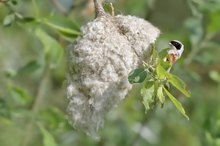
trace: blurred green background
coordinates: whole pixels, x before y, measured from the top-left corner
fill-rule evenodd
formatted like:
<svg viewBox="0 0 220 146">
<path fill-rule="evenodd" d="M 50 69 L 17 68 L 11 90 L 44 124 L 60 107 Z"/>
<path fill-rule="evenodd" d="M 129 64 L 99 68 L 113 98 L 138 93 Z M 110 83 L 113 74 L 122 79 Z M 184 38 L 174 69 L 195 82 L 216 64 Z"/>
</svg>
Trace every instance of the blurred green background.
<svg viewBox="0 0 220 146">
<path fill-rule="evenodd" d="M 134 15 L 144 18 L 156 26 L 161 30 L 161 35 L 157 42 L 158 48 L 164 48 L 168 47 L 168 41 L 175 39 L 180 40 L 185 46 L 185 50 L 182 58 L 175 66 L 171 72 L 181 77 L 187 84 L 187 89 L 191 90 L 192 98 L 186 98 L 178 92 L 171 91 L 181 102 L 190 118 L 188 122 L 176 109 L 168 99 L 163 108 L 158 107 L 145 114 L 144 107 L 141 102 L 141 98 L 137 90 L 133 90 L 126 99 L 119 107 L 110 112 L 106 116 L 105 124 L 104 128 L 100 130 L 100 138 L 95 140 L 76 130 L 69 125 L 66 119 L 66 111 L 67 101 L 65 97 L 66 51 L 67 46 L 80 34 L 79 27 L 94 18 L 92 7 L 88 4 L 90 0 L 0 0 L 0 47 L 0 146 L 120 146 L 220 146 L 220 33 L 220 0 L 116 0 L 112 1 L 115 9 L 115 14 Z M 108 2 L 104 2 L 106 9 L 108 9 Z"/>
</svg>

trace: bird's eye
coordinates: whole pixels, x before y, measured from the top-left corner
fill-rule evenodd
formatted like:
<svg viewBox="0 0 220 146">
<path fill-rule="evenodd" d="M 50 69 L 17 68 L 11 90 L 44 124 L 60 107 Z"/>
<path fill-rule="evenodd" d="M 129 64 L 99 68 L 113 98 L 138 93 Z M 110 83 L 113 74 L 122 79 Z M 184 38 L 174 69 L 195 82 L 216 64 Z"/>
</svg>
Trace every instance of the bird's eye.
<svg viewBox="0 0 220 146">
<path fill-rule="evenodd" d="M 180 50 L 181 48 L 181 44 L 177 43 L 176 42 L 175 46 L 177 50 Z"/>
<path fill-rule="evenodd" d="M 179 42 L 173 41 L 169 42 L 174 46 L 175 46 L 177 50 L 180 50 L 182 46 Z"/>
</svg>

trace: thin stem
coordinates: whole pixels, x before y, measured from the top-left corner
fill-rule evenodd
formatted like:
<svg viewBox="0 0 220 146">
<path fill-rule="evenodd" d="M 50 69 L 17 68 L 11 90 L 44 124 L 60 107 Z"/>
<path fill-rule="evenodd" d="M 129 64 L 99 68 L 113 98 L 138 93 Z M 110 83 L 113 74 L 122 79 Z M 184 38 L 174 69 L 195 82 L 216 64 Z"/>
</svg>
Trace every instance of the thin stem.
<svg viewBox="0 0 220 146">
<path fill-rule="evenodd" d="M 36 1 L 37 0 L 32 0 L 32 3 L 34 8 L 34 12 L 36 17 L 39 17 L 39 13 L 40 15 L 39 11 Z"/>
<path fill-rule="evenodd" d="M 6 3 L 10 0 L 0 0 L 0 3 Z"/>
<path fill-rule="evenodd" d="M 32 111 L 35 115 L 37 113 L 43 100 L 45 96 L 43 95 L 45 95 L 48 83 L 49 71 L 49 67 L 46 65 L 44 69 L 44 71 L 42 75 L 42 78 L 39 84 L 39 86 L 35 100 L 32 105 L 31 109 L 31 113 Z M 34 118 L 35 117 L 31 117 L 30 121 L 28 121 L 29 123 L 28 122 L 27 126 L 25 130 L 25 133 L 24 138 L 21 145 L 24 146 L 28 146 L 30 144 L 30 140 L 32 140 L 32 136 L 34 125 L 32 122 Z"/>
<path fill-rule="evenodd" d="M 110 8 L 111 16 L 115 16 L 115 11 L 112 3 L 110 3 Z"/>
<path fill-rule="evenodd" d="M 51 0 L 53 4 L 57 9 L 58 11 L 65 15 L 69 14 L 68 13 L 68 10 L 57 0 Z"/>
<path fill-rule="evenodd" d="M 16 12 L 8 2 L 8 0 L 0 0 L 0 3 L 4 4 L 9 10 L 11 12 L 15 13 Z"/>
</svg>

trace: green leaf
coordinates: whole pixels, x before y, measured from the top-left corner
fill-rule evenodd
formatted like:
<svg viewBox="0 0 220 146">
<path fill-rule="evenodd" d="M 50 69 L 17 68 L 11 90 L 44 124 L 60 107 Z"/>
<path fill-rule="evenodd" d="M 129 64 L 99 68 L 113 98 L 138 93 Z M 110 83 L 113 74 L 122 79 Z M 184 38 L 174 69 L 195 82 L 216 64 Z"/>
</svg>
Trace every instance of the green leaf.
<svg viewBox="0 0 220 146">
<path fill-rule="evenodd" d="M 159 52 L 159 64 L 166 70 L 168 70 L 170 68 L 170 64 L 168 60 L 167 62 L 168 54 L 168 50 L 171 48 L 167 48 L 162 50 Z"/>
<path fill-rule="evenodd" d="M 63 56 L 63 49 L 59 43 L 53 38 L 46 33 L 46 32 L 41 29 L 37 28 L 39 29 L 36 29 L 35 33 L 38 38 L 39 38 L 42 43 L 44 47 L 44 52 L 46 60 L 50 62 L 51 67 L 55 67 L 59 62 Z"/>
<path fill-rule="evenodd" d="M 217 71 L 213 70 L 209 72 L 209 77 L 214 81 L 218 83 L 220 83 L 220 75 Z"/>
<path fill-rule="evenodd" d="M 220 11 L 215 12 L 217 13 L 212 13 L 212 14 L 208 16 L 210 16 L 209 20 L 210 19 L 207 27 L 207 31 L 210 33 L 215 33 L 219 31 L 220 31 L 220 22 L 219 24 L 220 20 Z"/>
<path fill-rule="evenodd" d="M 26 17 L 22 16 L 18 17 L 17 15 L 17 19 L 18 18 L 16 22 L 20 25 L 19 26 L 23 27 L 25 29 L 30 31 L 31 32 L 37 28 L 41 25 L 41 20 L 39 19 L 37 19 L 33 17 Z"/>
<path fill-rule="evenodd" d="M 24 17 L 19 20 L 19 21 L 23 23 L 29 23 L 36 22 L 36 19 L 33 17 Z"/>
<path fill-rule="evenodd" d="M 23 106 L 25 106 L 29 104 L 32 100 L 32 98 L 27 91 L 22 88 L 18 87 L 12 87 L 9 89 L 10 93 L 11 96 L 10 96 L 16 104 Z"/>
<path fill-rule="evenodd" d="M 50 108 L 43 110 L 40 111 L 38 115 L 39 118 L 42 122 L 43 120 L 45 124 L 49 126 L 50 129 L 58 129 L 60 130 L 65 127 L 62 126 L 67 126 L 64 124 L 67 124 L 65 119 L 63 118 L 63 114 L 58 108 L 54 107 L 55 108 Z"/>
<path fill-rule="evenodd" d="M 160 64 L 164 69 L 165 70 L 167 71 L 171 66 L 169 62 L 170 61 L 167 61 L 159 60 Z"/>
<path fill-rule="evenodd" d="M 163 58 L 159 58 L 158 61 L 158 65 L 160 65 L 167 73 L 167 71 L 171 66 L 169 61 L 163 59 L 167 59 L 168 55 L 167 56 Z"/>
<path fill-rule="evenodd" d="M 27 75 L 35 71 L 41 67 L 41 65 L 39 64 L 40 63 L 35 60 L 28 62 L 25 66 L 21 67 L 17 72 L 17 75 Z"/>
<path fill-rule="evenodd" d="M 11 2 L 13 5 L 17 5 L 18 1 L 17 3 L 17 0 L 11 0 Z"/>
<path fill-rule="evenodd" d="M 145 79 L 147 77 L 147 73 L 144 68 L 139 68 L 134 70 L 129 74 L 128 79 L 128 80 L 131 84 L 136 83 L 142 83 Z"/>
<path fill-rule="evenodd" d="M 50 17 L 52 18 L 44 19 L 43 23 L 60 33 L 63 36 L 69 38 L 75 38 L 80 35 L 81 35 L 80 29 L 78 25 L 74 22 L 70 20 L 63 17 L 54 16 Z"/>
<path fill-rule="evenodd" d="M 157 90 L 157 95 L 161 104 L 163 104 L 165 101 L 165 97 L 163 93 L 163 86 L 159 86 Z"/>
<path fill-rule="evenodd" d="M 182 93 L 187 97 L 190 97 L 191 96 L 189 92 L 185 90 L 185 83 L 178 77 L 169 73 L 168 74 L 168 82 L 169 82 Z"/>
<path fill-rule="evenodd" d="M 157 50 L 156 52 L 155 45 L 152 50 L 152 52 L 153 62 L 157 62 L 158 57 Z"/>
<path fill-rule="evenodd" d="M 167 49 L 163 49 L 158 53 L 160 58 L 160 59 L 164 59 L 164 58 L 168 57 L 168 50 L 171 48 L 165 48 Z"/>
<path fill-rule="evenodd" d="M 154 95 L 155 97 L 154 88 L 154 82 L 152 81 L 148 81 L 148 83 L 147 81 L 145 85 L 141 90 L 141 94 L 143 98 L 143 103 L 145 107 L 146 111 L 147 112 L 150 108 L 151 105 L 154 101 Z"/>
<path fill-rule="evenodd" d="M 3 21 L 3 26 L 7 27 L 8 26 L 9 26 L 14 22 L 16 17 L 14 13 L 12 14 L 10 14 L 5 17 Z"/>
<path fill-rule="evenodd" d="M 9 106 L 5 99 L 1 97 L 0 98 L 0 117 L 3 117 L 1 118 L 5 117 L 6 119 L 6 117 L 9 118 L 10 116 L 10 111 Z M 0 123 L 1 125 L 1 121 Z"/>
<path fill-rule="evenodd" d="M 180 102 L 170 93 L 167 89 L 163 87 L 163 89 L 172 102 L 179 111 L 189 120 L 189 117 L 187 116 L 185 111 Z"/>
<path fill-rule="evenodd" d="M 41 133 L 43 136 L 43 145 L 46 146 L 57 146 L 57 144 L 54 138 L 50 132 L 49 134 L 49 130 L 48 132 L 44 127 L 39 124 L 39 126 Z"/>
<path fill-rule="evenodd" d="M 110 3 L 107 2 L 103 4 L 103 7 L 105 11 L 106 12 L 110 13 L 111 11 L 111 7 Z"/>
<path fill-rule="evenodd" d="M 155 82 L 151 80 L 148 80 L 144 85 L 143 87 L 147 89 L 151 88 L 154 84 Z"/>
<path fill-rule="evenodd" d="M 167 76 L 167 72 L 159 63 L 156 68 L 156 72 L 159 79 L 163 79 Z"/>
</svg>

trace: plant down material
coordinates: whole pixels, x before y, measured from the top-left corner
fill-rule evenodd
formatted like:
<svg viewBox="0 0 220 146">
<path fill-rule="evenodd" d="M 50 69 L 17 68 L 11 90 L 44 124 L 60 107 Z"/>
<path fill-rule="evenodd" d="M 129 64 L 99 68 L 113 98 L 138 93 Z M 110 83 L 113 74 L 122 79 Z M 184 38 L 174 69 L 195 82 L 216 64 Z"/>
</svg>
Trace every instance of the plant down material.
<svg viewBox="0 0 220 146">
<path fill-rule="evenodd" d="M 84 26 L 81 27 L 82 36 L 79 37 L 68 49 L 68 64 L 67 87 L 66 91 L 69 102 L 67 110 L 68 110 L 69 120 L 74 127 L 83 131 L 92 136 L 96 136 L 98 129 L 103 126 L 104 120 L 104 116 L 113 108 L 117 106 L 119 102 L 125 98 L 132 86 L 128 81 L 128 75 L 131 71 L 139 66 L 150 50 L 150 45 L 154 43 L 160 32 L 158 29 L 148 22 L 143 19 L 132 16 L 122 16 L 124 15 L 112 16 L 104 13 L 101 15 L 97 15 L 97 18 L 93 21 L 88 23 Z"/>
</svg>

